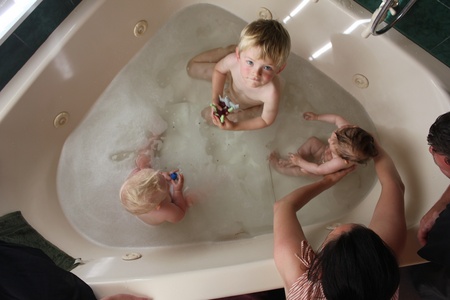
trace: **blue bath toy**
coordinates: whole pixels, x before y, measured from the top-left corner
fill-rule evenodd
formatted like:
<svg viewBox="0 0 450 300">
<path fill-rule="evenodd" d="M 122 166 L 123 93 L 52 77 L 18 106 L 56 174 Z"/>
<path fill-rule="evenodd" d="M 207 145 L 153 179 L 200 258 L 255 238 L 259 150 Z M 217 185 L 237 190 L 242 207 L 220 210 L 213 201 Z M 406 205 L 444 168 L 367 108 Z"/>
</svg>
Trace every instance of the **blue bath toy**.
<svg viewBox="0 0 450 300">
<path fill-rule="evenodd" d="M 214 114 L 218 117 L 219 117 L 221 123 L 224 123 L 224 119 L 226 115 L 239 108 L 239 104 L 234 104 L 226 95 L 225 97 L 219 96 L 219 104 L 223 110 L 219 110 L 215 104 L 210 104 L 210 106 L 214 108 Z"/>
<path fill-rule="evenodd" d="M 177 180 L 178 176 L 176 172 L 174 172 L 170 174 L 170 178 L 173 180 Z"/>
</svg>

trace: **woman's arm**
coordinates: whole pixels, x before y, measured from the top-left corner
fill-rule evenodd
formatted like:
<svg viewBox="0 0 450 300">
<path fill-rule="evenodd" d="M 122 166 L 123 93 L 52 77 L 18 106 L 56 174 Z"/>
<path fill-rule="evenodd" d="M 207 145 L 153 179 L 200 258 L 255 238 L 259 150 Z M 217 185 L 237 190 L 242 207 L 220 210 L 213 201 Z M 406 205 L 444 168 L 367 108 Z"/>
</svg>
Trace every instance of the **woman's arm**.
<svg viewBox="0 0 450 300">
<path fill-rule="evenodd" d="M 381 185 L 381 193 L 373 214 L 369 227 L 377 233 L 390 247 L 398 257 L 403 249 L 406 238 L 406 224 L 404 208 L 404 197 L 405 187 L 391 157 L 377 143 L 378 155 L 374 158 L 375 168 L 376 172 Z"/>
<path fill-rule="evenodd" d="M 298 277 L 306 271 L 300 260 L 294 255 L 299 251 L 301 242 L 306 239 L 301 225 L 297 217 L 296 213 L 310 201 L 315 197 L 335 184 L 346 175 L 355 169 L 353 167 L 324 177 L 320 180 L 311 184 L 298 188 L 274 203 L 274 255 L 275 263 L 284 283 L 286 289 L 290 288 L 292 284 L 296 281 Z"/>
</svg>

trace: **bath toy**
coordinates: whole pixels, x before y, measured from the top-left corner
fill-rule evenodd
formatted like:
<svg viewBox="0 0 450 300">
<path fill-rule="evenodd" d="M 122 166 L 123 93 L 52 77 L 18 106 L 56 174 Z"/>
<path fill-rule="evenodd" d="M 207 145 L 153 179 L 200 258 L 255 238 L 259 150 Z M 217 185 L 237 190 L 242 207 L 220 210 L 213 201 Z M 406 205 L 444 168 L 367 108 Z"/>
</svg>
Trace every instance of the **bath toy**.
<svg viewBox="0 0 450 300">
<path fill-rule="evenodd" d="M 172 172 L 174 173 L 170 173 L 170 178 L 173 180 L 177 180 L 178 176 L 176 172 Z"/>
<path fill-rule="evenodd" d="M 219 110 L 215 104 L 211 103 L 210 106 L 214 108 L 214 114 L 218 117 L 219 117 L 221 123 L 224 123 L 224 119 L 226 115 L 239 108 L 239 104 L 234 104 L 226 95 L 225 97 L 219 96 L 219 104 L 222 109 L 223 110 Z"/>
</svg>

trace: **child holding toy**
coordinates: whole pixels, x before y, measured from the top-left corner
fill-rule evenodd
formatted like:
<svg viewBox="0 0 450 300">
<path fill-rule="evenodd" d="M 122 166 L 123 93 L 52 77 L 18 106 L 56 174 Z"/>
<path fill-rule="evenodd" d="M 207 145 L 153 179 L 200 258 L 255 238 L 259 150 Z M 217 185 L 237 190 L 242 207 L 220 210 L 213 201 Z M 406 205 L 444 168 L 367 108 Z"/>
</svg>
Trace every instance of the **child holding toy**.
<svg viewBox="0 0 450 300">
<path fill-rule="evenodd" d="M 306 120 L 318 120 L 334 124 L 339 128 L 333 132 L 328 140 L 328 144 L 324 143 L 316 137 L 311 137 L 299 148 L 295 154 L 290 153 L 288 159 L 281 159 L 277 152 L 272 152 L 269 158 L 270 165 L 280 173 L 292 176 L 301 176 L 306 174 L 313 175 L 324 175 L 333 173 L 350 167 L 356 164 L 365 164 L 369 160 L 378 154 L 375 144 L 373 136 L 364 130 L 357 126 L 353 126 L 341 116 L 333 114 L 316 114 L 312 112 L 307 112 L 303 115 Z"/>
<path fill-rule="evenodd" d="M 158 225 L 164 222 L 176 223 L 182 220 L 188 208 L 188 204 L 183 194 L 184 176 L 176 170 L 170 172 L 163 172 L 153 169 L 151 165 L 153 154 L 156 149 L 156 145 L 162 141 L 157 137 L 152 137 L 146 146 L 142 150 L 138 151 L 138 155 L 136 159 L 136 167 L 127 178 L 120 190 L 120 198 L 123 205 L 127 211 L 133 214 L 146 223 L 152 225 Z"/>
<path fill-rule="evenodd" d="M 281 78 L 277 75 L 285 68 L 291 45 L 289 34 L 282 24 L 275 20 L 259 19 L 249 24 L 242 30 L 238 46 L 233 45 L 223 48 L 214 49 L 201 53 L 190 60 L 187 67 L 188 75 L 194 78 L 212 81 L 212 108 L 208 108 L 201 113 L 206 120 L 211 119 L 214 125 L 226 130 L 252 130 L 267 127 L 275 121 L 278 111 L 282 88 Z M 228 97 L 233 104 L 239 106 L 239 110 L 235 110 L 229 114 L 220 112 L 227 109 L 220 100 L 221 96 Z"/>
</svg>

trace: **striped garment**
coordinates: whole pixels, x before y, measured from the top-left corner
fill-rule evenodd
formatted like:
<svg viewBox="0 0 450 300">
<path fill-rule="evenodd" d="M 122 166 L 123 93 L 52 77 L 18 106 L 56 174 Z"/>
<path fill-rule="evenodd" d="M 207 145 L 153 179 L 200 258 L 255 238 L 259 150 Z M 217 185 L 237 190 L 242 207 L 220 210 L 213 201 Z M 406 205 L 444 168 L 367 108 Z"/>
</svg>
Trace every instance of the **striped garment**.
<svg viewBox="0 0 450 300">
<path fill-rule="evenodd" d="M 321 282 L 314 283 L 308 280 L 307 276 L 307 272 L 305 272 L 292 285 L 287 294 L 287 300 L 315 300 L 326 299 L 323 290 Z M 309 269 L 312 262 L 316 254 L 306 240 L 301 242 L 300 254 L 296 254 L 297 258 L 301 261 L 304 266 Z M 398 300 L 399 289 L 398 288 L 391 300 Z"/>
</svg>

